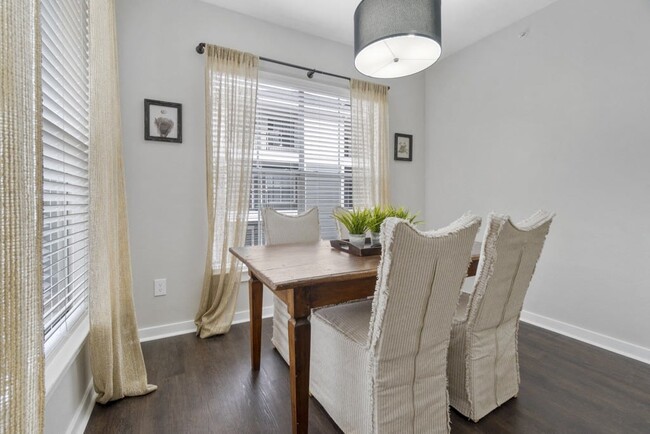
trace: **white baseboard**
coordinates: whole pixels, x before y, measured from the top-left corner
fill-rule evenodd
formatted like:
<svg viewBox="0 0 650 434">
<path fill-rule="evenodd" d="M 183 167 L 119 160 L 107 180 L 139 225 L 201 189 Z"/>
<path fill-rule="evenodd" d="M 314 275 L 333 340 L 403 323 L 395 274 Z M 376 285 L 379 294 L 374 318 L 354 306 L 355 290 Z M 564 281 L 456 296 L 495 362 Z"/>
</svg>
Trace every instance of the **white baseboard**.
<svg viewBox="0 0 650 434">
<path fill-rule="evenodd" d="M 527 323 L 561 334 L 578 340 L 645 363 L 650 365 L 650 349 L 646 348 L 589 330 L 573 325 L 524 310 L 521 315 L 521 320 Z"/>
<path fill-rule="evenodd" d="M 250 321 L 250 313 L 249 309 L 244 311 L 236 312 L 233 319 L 233 324 L 238 324 L 248 322 Z M 268 306 L 264 306 L 262 310 L 262 318 L 268 318 L 273 316 L 273 305 Z"/>
<path fill-rule="evenodd" d="M 193 320 L 179 322 L 138 329 L 139 335 L 141 342 L 145 342 L 174 336 L 196 332 L 196 327 Z M 250 313 L 248 309 L 243 311 L 235 312 L 233 320 L 233 324 L 236 324 L 248 322 L 250 318 Z M 273 316 L 273 305 L 263 307 L 262 316 L 263 318 L 267 318 Z"/>
<path fill-rule="evenodd" d="M 573 325 L 524 310 L 521 315 L 521 320 L 525 322 L 587 343 L 645 363 L 650 364 L 650 349 L 646 348 Z M 180 322 L 139 329 L 140 342 L 155 340 L 173 336 L 195 332 L 196 328 L 193 320 Z M 234 313 L 233 324 L 249 322 L 249 310 L 245 310 Z M 262 318 L 267 318 L 273 316 L 273 305 L 263 307 Z"/>
<path fill-rule="evenodd" d="M 140 328 L 138 331 L 141 342 L 145 342 L 185 334 L 197 332 L 194 320 L 188 320 L 186 321 L 178 322 L 143 328 Z"/>
<path fill-rule="evenodd" d="M 82 401 L 79 406 L 66 431 L 67 434 L 83 434 L 90 418 L 93 410 L 97 394 L 94 390 L 92 379 L 88 385 Z"/>
</svg>

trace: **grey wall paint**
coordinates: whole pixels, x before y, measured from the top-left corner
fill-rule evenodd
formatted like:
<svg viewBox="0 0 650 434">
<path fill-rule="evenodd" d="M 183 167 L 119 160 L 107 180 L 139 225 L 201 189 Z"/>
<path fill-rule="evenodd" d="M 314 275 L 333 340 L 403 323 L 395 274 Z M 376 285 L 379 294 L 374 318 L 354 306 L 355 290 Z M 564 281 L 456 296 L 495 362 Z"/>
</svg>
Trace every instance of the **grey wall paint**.
<svg viewBox="0 0 650 434">
<path fill-rule="evenodd" d="M 350 47 L 273 25 L 193 0 L 118 0 L 117 7 L 121 96 L 129 223 L 134 283 L 134 295 L 139 327 L 148 327 L 191 320 L 198 306 L 206 253 L 206 211 L 204 121 L 204 57 L 196 54 L 194 48 L 198 42 L 208 42 L 294 63 L 346 75 L 356 75 L 353 66 L 353 51 Z M 414 159 L 413 163 L 391 162 L 391 190 L 396 203 L 424 212 L 424 152 L 424 73 L 410 78 L 390 81 L 390 102 L 391 132 L 415 134 Z M 143 141 L 143 98 L 183 103 L 183 144 Z M 168 296 L 153 298 L 154 278 L 167 278 Z M 247 310 L 247 294 L 241 291 L 237 310 Z"/>
<path fill-rule="evenodd" d="M 650 261 L 650 200 L 650 25 L 650 2 L 643 0 L 610 1 L 600 0 L 562 0 L 502 31 L 438 63 L 426 75 L 426 132 L 427 136 L 426 213 L 431 223 L 441 225 L 468 209 L 486 216 L 491 209 L 521 219 L 540 207 L 558 212 L 525 304 L 528 311 L 650 349 L 650 279 L 645 271 Z"/>
</svg>

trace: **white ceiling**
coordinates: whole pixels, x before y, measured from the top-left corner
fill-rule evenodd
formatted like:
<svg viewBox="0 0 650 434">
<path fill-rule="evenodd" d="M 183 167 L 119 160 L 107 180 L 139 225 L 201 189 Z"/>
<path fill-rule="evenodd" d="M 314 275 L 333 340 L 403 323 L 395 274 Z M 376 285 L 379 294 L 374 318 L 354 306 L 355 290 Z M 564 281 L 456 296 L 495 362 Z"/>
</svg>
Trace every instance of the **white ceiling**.
<svg viewBox="0 0 650 434">
<path fill-rule="evenodd" d="M 293 29 L 350 45 L 353 45 L 353 17 L 355 9 L 361 0 L 201 0 L 208 3 L 262 20 Z M 549 5 L 558 0 L 442 0 L 443 56 L 453 53 Z"/>
</svg>

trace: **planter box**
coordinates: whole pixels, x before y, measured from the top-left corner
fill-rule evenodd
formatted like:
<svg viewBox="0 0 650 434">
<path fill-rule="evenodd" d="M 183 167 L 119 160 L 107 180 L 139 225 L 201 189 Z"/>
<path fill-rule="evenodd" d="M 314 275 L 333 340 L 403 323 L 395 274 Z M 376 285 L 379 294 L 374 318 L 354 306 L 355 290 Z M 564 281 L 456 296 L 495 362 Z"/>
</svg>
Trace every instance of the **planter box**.
<svg viewBox="0 0 650 434">
<path fill-rule="evenodd" d="M 342 239 L 330 240 L 330 243 L 333 248 L 356 256 L 373 256 L 380 255 L 382 250 L 381 245 L 371 245 L 370 238 L 366 238 L 366 243 L 363 248 L 359 248 L 350 243 L 348 239 Z"/>
</svg>

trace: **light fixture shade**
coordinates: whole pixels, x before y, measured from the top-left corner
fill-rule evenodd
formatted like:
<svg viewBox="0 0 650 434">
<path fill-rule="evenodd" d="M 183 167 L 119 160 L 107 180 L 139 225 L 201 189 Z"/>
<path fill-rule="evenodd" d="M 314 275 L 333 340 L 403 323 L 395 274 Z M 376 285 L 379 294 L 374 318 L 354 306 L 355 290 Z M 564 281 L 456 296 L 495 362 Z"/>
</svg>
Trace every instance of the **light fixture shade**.
<svg viewBox="0 0 650 434">
<path fill-rule="evenodd" d="M 355 34 L 355 66 L 362 74 L 377 78 L 393 78 L 407 76 L 422 71 L 437 61 L 441 54 L 441 0 L 363 0 L 358 6 L 354 14 Z"/>
</svg>

